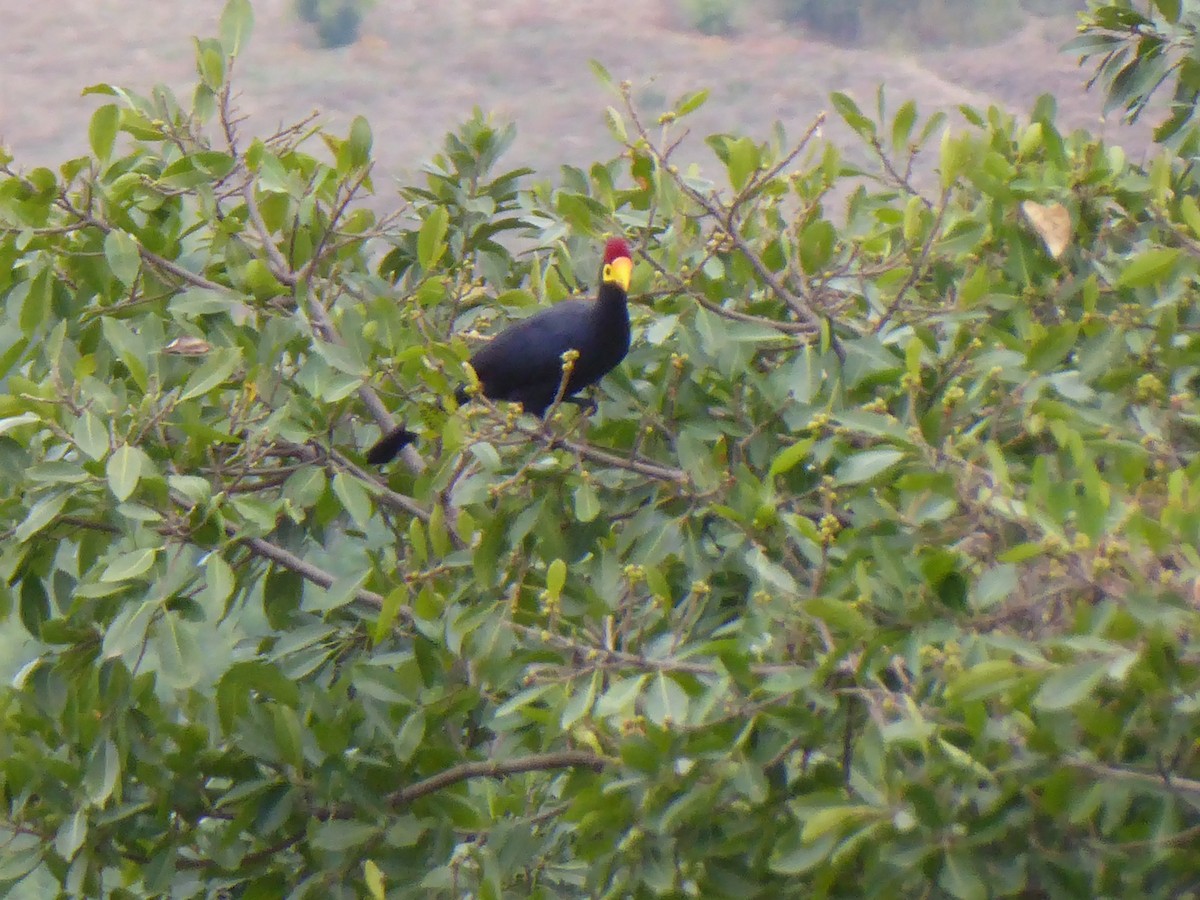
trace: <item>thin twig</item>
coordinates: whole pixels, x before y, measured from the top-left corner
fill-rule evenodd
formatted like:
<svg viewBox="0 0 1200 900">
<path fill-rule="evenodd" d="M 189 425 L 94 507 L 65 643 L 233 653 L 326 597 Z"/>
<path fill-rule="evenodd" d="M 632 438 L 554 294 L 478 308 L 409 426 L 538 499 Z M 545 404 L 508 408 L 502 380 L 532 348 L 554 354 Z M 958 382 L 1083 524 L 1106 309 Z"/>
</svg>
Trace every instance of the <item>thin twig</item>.
<svg viewBox="0 0 1200 900">
<path fill-rule="evenodd" d="M 336 580 L 332 574 L 302 559 L 293 553 L 262 538 L 243 535 L 235 525 L 226 522 L 224 529 L 230 539 L 247 547 L 253 554 L 278 565 L 325 589 L 332 587 Z M 384 606 L 387 598 L 375 592 L 360 588 L 354 591 L 354 597 L 380 611 Z M 411 622 L 414 614 L 409 606 L 401 605 L 397 610 L 397 616 Z M 192 506 L 181 497 L 172 496 L 175 503 L 186 510 Z"/>
<path fill-rule="evenodd" d="M 393 809 L 398 809 L 409 805 L 419 799 L 462 781 L 482 777 L 498 779 L 517 774 L 573 768 L 588 768 L 598 772 L 612 761 L 588 751 L 569 750 L 536 754 L 507 760 L 464 763 L 446 770 L 388 796 L 387 803 Z"/>
</svg>

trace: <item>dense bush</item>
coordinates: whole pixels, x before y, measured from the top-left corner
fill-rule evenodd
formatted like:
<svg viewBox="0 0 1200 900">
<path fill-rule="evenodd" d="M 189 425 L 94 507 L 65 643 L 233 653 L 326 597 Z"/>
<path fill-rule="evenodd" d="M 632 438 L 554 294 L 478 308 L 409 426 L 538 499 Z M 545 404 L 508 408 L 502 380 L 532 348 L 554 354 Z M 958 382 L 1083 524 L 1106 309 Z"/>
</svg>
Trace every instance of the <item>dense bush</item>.
<svg viewBox="0 0 1200 900">
<path fill-rule="evenodd" d="M 928 49 L 943 45 L 962 45 L 987 44 L 1001 39 L 1021 26 L 1023 13 L 1031 12 L 1041 15 L 1065 14 L 1082 10 L 1085 5 L 1084 0 L 1001 0 L 997 2 L 980 3 L 975 0 L 884 0 L 775 0 L 781 19 L 831 40 L 849 43 L 861 40 L 870 44 L 903 44 Z"/>
<path fill-rule="evenodd" d="M 689 27 L 703 34 L 717 36 L 734 34 L 739 28 L 746 0 L 679 0 L 680 14 Z"/>
<path fill-rule="evenodd" d="M 684 97 L 658 122 L 642 122 L 626 85 L 613 85 L 615 157 L 541 182 L 498 165 L 513 133 L 478 116 L 450 136 L 395 216 L 379 218 L 359 201 L 373 189 L 368 123 L 306 143 L 307 125 L 259 138 L 239 133 L 225 71 L 249 27 L 249 3 L 232 0 L 218 40 L 198 43 L 199 83 L 190 103 L 97 85 L 90 154 L 51 170 L 0 161 L 0 692 L 0 884 L 14 896 L 479 897 L 1182 897 L 1195 890 L 1200 711 L 1198 465 L 1200 216 L 1195 169 L 1169 154 L 1137 167 L 1116 146 L 1059 130 L 1048 97 L 1023 121 L 996 109 L 964 109 L 965 125 L 879 100 L 870 114 L 841 94 L 833 105 L 875 160 L 858 169 L 813 129 L 793 141 L 713 134 L 716 181 L 672 164 L 678 124 L 704 97 Z M 472 344 L 503 321 L 593 285 L 601 237 L 619 230 L 637 244 L 635 349 L 599 389 L 596 414 L 559 409 L 545 426 L 486 403 L 457 411 L 448 399 Z M 397 415 L 422 433 L 420 453 L 383 475 L 363 468 L 360 453 Z M 922 154 L 937 168 L 928 187 L 913 178 Z"/>
<path fill-rule="evenodd" d="M 1197 36 L 1200 25 L 1200 3 L 1195 0 L 1156 0 L 1142 13 L 1127 2 L 1094 5 L 1083 19 L 1078 37 L 1068 47 L 1096 65 L 1092 83 L 1102 84 L 1107 96 L 1105 111 L 1122 110 L 1129 121 L 1135 121 L 1151 104 L 1151 100 L 1165 86 L 1170 89 L 1171 97 L 1164 116 L 1154 131 L 1155 139 L 1174 149 L 1185 158 L 1195 156 L 1200 142 L 1194 119 L 1200 100 L 1200 59 Z"/>
<path fill-rule="evenodd" d="M 299 16 L 306 21 L 313 24 L 321 47 L 329 49 L 350 45 L 358 40 L 364 15 L 372 4 L 372 0 L 295 0 L 295 7 Z"/>
<path fill-rule="evenodd" d="M 859 38 L 863 28 L 863 11 L 859 5 L 841 0 L 779 0 L 780 15 L 784 21 L 802 26 L 823 37 L 845 43 L 853 43 Z"/>
</svg>

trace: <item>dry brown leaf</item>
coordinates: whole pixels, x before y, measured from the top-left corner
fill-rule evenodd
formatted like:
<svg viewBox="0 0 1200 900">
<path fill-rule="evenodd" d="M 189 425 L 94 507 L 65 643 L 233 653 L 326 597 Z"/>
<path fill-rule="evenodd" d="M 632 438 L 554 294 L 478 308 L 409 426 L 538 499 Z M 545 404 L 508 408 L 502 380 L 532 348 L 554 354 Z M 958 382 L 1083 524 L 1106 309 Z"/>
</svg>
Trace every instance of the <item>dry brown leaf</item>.
<svg viewBox="0 0 1200 900">
<path fill-rule="evenodd" d="M 1021 206 L 1022 211 L 1044 243 L 1047 250 L 1053 258 L 1058 259 L 1069 245 L 1072 234 L 1072 227 L 1069 211 L 1060 203 L 1045 205 L 1030 201 L 1024 201 Z"/>
<path fill-rule="evenodd" d="M 200 338 L 189 336 L 182 336 L 172 341 L 164 347 L 162 352 L 169 354 L 187 356 L 201 356 L 206 354 L 212 349 L 209 343 Z"/>
</svg>

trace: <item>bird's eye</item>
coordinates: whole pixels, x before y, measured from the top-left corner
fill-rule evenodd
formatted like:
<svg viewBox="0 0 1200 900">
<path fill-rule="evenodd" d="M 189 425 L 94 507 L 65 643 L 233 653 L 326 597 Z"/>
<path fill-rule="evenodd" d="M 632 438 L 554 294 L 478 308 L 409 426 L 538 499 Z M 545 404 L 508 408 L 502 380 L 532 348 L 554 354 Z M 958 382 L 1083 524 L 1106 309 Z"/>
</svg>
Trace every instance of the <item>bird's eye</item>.
<svg viewBox="0 0 1200 900">
<path fill-rule="evenodd" d="M 605 264 L 602 273 L 602 280 L 607 282 L 614 280 L 613 272 L 611 264 Z"/>
</svg>

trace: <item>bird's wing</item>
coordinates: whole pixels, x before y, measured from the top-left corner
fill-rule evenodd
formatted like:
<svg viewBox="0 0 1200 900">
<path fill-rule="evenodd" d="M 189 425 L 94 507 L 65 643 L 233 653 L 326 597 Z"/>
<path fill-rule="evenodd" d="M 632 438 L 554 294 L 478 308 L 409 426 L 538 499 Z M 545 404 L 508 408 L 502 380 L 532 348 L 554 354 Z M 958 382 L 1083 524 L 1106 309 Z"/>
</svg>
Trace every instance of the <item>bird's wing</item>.
<svg viewBox="0 0 1200 900">
<path fill-rule="evenodd" d="M 581 340 L 585 337 L 592 309 L 592 301 L 575 299 L 561 302 L 504 330 L 471 357 L 472 365 L 490 395 L 502 396 L 514 389 L 532 383 L 542 384 L 562 377 L 562 354 L 571 349 L 580 349 Z"/>
</svg>

